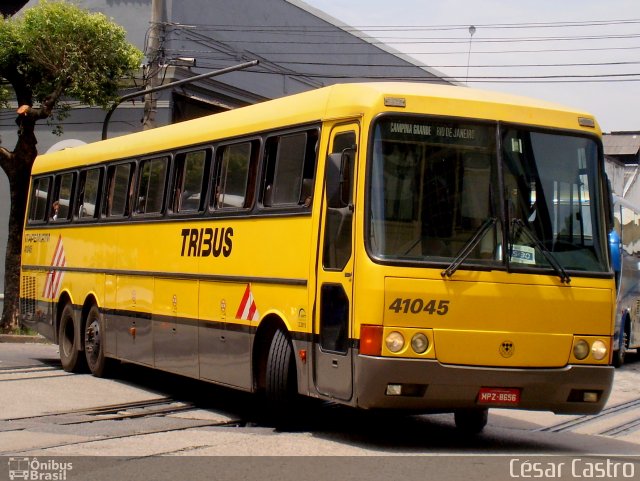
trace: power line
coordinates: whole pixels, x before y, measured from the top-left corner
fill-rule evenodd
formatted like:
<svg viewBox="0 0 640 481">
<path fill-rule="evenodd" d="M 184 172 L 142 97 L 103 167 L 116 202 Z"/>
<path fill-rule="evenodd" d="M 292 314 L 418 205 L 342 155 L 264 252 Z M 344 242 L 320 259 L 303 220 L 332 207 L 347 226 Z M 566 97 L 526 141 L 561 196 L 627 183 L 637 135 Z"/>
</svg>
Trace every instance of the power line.
<svg viewBox="0 0 640 481">
<path fill-rule="evenodd" d="M 630 46 L 626 47 L 606 47 L 584 48 L 562 49 L 531 49 L 478 51 L 474 50 L 474 56 L 477 54 L 493 54 L 516 53 L 543 53 L 566 52 L 599 51 L 634 50 L 640 49 L 640 46 Z M 271 52 L 251 51 L 257 55 L 282 56 L 299 56 L 302 54 L 306 56 L 324 56 L 328 55 L 335 56 L 353 56 L 357 52 L 339 51 L 326 51 L 314 49 L 314 51 L 302 52 Z M 401 52 L 407 55 L 448 55 L 463 54 L 467 51 L 447 51 L 443 52 L 427 51 L 419 52 Z M 169 51 L 184 54 L 199 54 L 210 53 L 212 50 L 170 49 Z M 379 51 L 375 52 L 367 52 L 366 56 L 389 56 L 389 53 L 384 51 Z"/>
<path fill-rule="evenodd" d="M 429 64 L 409 64 L 377 63 L 331 62 L 293 60 L 289 61 L 278 61 L 278 64 L 285 64 L 315 66 L 335 66 L 358 67 L 382 67 L 405 68 L 425 67 L 438 68 L 462 68 L 466 66 L 459 64 L 443 64 L 439 65 Z M 597 62 L 575 63 L 542 63 L 520 64 L 496 64 L 474 65 L 473 68 L 494 68 L 535 67 L 573 67 L 596 66 L 608 66 L 639 65 L 640 61 L 620 61 L 618 62 Z M 219 57 L 209 51 L 200 51 L 176 49 L 168 49 L 167 53 L 178 58 L 184 54 L 200 54 L 198 59 L 216 60 L 223 61 L 227 57 Z"/>
<path fill-rule="evenodd" d="M 203 67 L 201 60 L 224 61 L 221 56 L 243 52 L 254 55 L 263 55 L 275 65 L 285 67 L 286 71 L 266 70 L 264 63 L 261 70 L 253 70 L 254 73 L 286 75 L 296 77 L 335 79 L 349 79 L 353 78 L 372 79 L 425 80 L 425 73 L 398 75 L 398 68 L 459 68 L 463 65 L 431 65 L 421 64 L 416 61 L 395 64 L 382 62 L 353 62 L 328 61 L 298 60 L 297 58 L 319 55 L 334 57 L 341 55 L 368 55 L 375 54 L 389 56 L 389 52 L 379 50 L 379 47 L 389 45 L 369 39 L 360 39 L 356 42 L 333 42 L 330 48 L 319 49 L 314 47 L 310 51 L 286 52 L 278 51 L 280 45 L 302 45 L 301 50 L 319 43 L 306 41 L 284 40 L 254 42 L 256 41 L 219 39 L 200 31 L 185 30 L 178 33 L 185 36 L 184 42 L 195 42 L 210 50 L 191 49 L 175 49 L 167 51 L 169 56 L 184 54 L 192 55 L 197 52 L 198 67 Z M 638 81 L 639 74 L 626 72 L 613 74 L 549 75 L 502 76 L 498 75 L 469 77 L 470 82 L 514 83 L 587 82 L 619 82 Z M 555 63 L 529 62 L 514 65 L 502 64 L 474 65 L 473 68 L 546 68 L 607 67 L 637 65 L 634 61 L 611 61 L 605 62 L 559 62 Z M 625 47 L 582 47 L 567 49 L 504 49 L 500 53 L 528 51 L 532 53 L 559 51 L 575 52 L 583 50 L 588 51 L 613 51 L 617 49 L 631 50 L 640 48 L 636 46 Z M 351 69 L 348 74 L 334 74 L 330 72 L 319 72 L 292 71 L 296 66 L 325 67 L 347 67 Z M 274 51 L 269 52 L 236 50 L 231 44 L 242 43 L 256 45 L 274 45 Z M 392 68 L 397 74 L 391 75 L 387 72 L 379 75 L 369 72 L 361 74 L 355 69 Z M 600 36 L 521 38 L 516 40 L 544 40 L 564 38 L 613 38 L 613 35 Z M 439 74 L 435 80 L 459 80 L 457 76 Z M 375 47 L 365 52 L 350 49 L 350 45 Z M 640 37 L 637 33 L 623 36 L 633 38 Z M 474 50 L 474 56 L 486 52 L 482 50 Z M 436 51 L 423 53 L 430 55 L 445 53 Z M 401 52 L 406 55 L 419 55 L 414 52 Z M 439 48 L 443 44 L 435 42 L 434 49 Z M 503 43 L 510 39 L 498 39 Z M 485 53 L 497 54 L 496 50 Z M 321 45 L 329 45 L 326 41 Z M 211 65 L 206 68 L 216 68 Z M 427 81 L 434 81 L 427 77 Z"/>
<path fill-rule="evenodd" d="M 369 32 L 376 31 L 386 32 L 391 31 L 438 31 L 461 30 L 467 31 L 469 25 L 400 25 L 336 25 L 318 26 L 280 25 L 260 26 L 245 24 L 230 25 L 224 24 L 194 24 L 166 23 L 168 27 L 179 29 L 186 29 L 211 30 L 233 32 L 266 32 L 270 33 L 295 32 L 307 33 L 320 32 L 331 32 L 338 28 L 344 31 L 356 32 L 365 30 Z M 503 29 L 526 29 L 549 28 L 577 28 L 597 26 L 601 27 L 608 26 L 640 24 L 640 19 L 615 19 L 611 20 L 569 21 L 547 22 L 500 23 L 492 24 L 476 24 L 476 27 L 484 30 Z"/>
<path fill-rule="evenodd" d="M 628 72 L 627 73 L 605 74 L 581 74 L 559 75 L 525 75 L 519 76 L 515 75 L 503 76 L 469 76 L 469 82 L 501 82 L 505 81 L 524 82 L 534 83 L 560 80 L 570 82 L 611 81 L 640 81 L 640 73 Z M 361 78 L 366 79 L 409 80 L 419 80 L 427 82 L 431 82 L 443 80 L 456 81 L 459 77 L 452 76 L 426 77 L 422 75 L 410 75 L 402 76 L 382 74 L 383 75 L 358 75 L 357 73 L 343 74 L 320 73 L 308 72 L 294 72 L 285 74 L 294 77 L 298 76 L 316 78 L 346 79 Z M 245 73 L 283 75 L 283 72 L 275 72 L 257 68 L 248 70 Z M 217 68 L 217 65 L 212 64 L 201 66 L 204 68 Z"/>
<path fill-rule="evenodd" d="M 488 38 L 475 40 L 476 43 L 514 43 L 547 42 L 582 41 L 601 40 L 619 40 L 640 38 L 640 34 L 633 34 L 611 35 L 598 35 L 566 37 L 524 37 L 502 38 Z M 361 45 L 365 43 L 372 45 L 405 44 L 431 44 L 435 45 L 444 44 L 455 44 L 468 43 L 468 39 L 458 38 L 444 38 L 434 37 L 432 38 L 425 38 L 403 39 L 384 42 L 373 38 L 365 40 L 361 39 L 352 41 L 341 41 L 336 43 L 340 45 Z M 297 45 L 326 45 L 326 41 L 301 40 L 297 39 L 275 40 L 269 40 L 259 41 L 243 39 L 224 39 L 219 41 L 229 44 L 284 44 L 288 45 L 292 44 Z"/>
</svg>

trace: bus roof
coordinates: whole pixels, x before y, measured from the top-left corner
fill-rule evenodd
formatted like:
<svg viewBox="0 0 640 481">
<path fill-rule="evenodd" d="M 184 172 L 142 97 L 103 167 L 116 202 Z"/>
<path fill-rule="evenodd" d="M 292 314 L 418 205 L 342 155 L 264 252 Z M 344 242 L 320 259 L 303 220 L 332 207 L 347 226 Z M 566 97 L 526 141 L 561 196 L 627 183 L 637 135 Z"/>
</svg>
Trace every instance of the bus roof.
<svg viewBox="0 0 640 481">
<path fill-rule="evenodd" d="M 39 156 L 33 168 L 33 174 L 80 165 L 88 165 L 106 160 L 135 157 L 191 145 L 284 127 L 329 119 L 367 116 L 372 117 L 382 111 L 404 113 L 426 113 L 434 115 L 501 121 L 555 128 L 577 130 L 600 135 L 600 130 L 592 115 L 575 109 L 552 103 L 514 95 L 450 85 L 402 82 L 360 83 L 338 84 L 192 120 L 114 138 Z M 404 99 L 405 107 L 385 107 L 385 99 Z M 585 118 L 593 122 L 593 127 L 579 126 L 578 118 Z"/>
</svg>

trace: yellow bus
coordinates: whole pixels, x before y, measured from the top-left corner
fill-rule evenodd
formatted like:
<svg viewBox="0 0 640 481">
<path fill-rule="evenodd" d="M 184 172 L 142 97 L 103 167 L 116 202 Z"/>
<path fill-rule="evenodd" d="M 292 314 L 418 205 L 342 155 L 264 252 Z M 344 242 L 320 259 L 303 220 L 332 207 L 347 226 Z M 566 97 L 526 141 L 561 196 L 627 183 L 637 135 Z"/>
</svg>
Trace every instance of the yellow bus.
<svg viewBox="0 0 640 481">
<path fill-rule="evenodd" d="M 457 426 L 470 431 L 482 430 L 490 407 L 553 411 L 557 413 L 596 413 L 605 405 L 612 384 L 611 349 L 616 291 L 606 235 L 612 225 L 599 128 L 591 114 L 521 97 L 451 86 L 383 82 L 337 85 L 194 120 L 40 156 L 34 165 L 23 247 L 21 314 L 23 322 L 59 344 L 63 368 L 72 372 L 87 366 L 97 376 L 105 375 L 113 359 L 135 363 L 263 395 L 276 406 L 303 395 L 362 408 L 383 408 L 421 412 L 454 412 Z"/>
</svg>

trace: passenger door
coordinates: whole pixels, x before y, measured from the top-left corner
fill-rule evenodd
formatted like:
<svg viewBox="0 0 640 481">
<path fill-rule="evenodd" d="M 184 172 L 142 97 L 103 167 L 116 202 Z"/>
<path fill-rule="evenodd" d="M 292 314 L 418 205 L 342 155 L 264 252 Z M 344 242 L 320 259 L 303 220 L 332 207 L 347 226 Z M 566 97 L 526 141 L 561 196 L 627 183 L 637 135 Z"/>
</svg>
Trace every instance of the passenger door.
<svg viewBox="0 0 640 481">
<path fill-rule="evenodd" d="M 349 400 L 352 396 L 352 348 L 351 343 L 352 319 L 354 192 L 359 130 L 357 123 L 335 126 L 332 131 L 327 157 L 319 255 L 314 328 L 314 380 L 317 391 L 324 395 L 343 400 Z"/>
</svg>

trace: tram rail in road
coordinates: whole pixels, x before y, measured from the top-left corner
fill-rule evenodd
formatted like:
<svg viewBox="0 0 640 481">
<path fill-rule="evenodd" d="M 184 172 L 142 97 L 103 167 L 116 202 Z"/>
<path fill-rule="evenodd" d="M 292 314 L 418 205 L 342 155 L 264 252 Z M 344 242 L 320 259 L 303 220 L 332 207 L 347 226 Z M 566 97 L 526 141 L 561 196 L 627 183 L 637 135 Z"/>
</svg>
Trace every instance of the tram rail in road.
<svg viewBox="0 0 640 481">
<path fill-rule="evenodd" d="M 613 423 L 614 425 L 602 431 L 598 429 L 589 429 L 589 433 L 610 436 L 614 436 L 627 433 L 636 429 L 640 429 L 640 398 L 607 407 L 599 413 L 594 415 L 585 415 L 554 425 L 541 428 L 536 431 L 545 432 L 553 432 L 578 431 L 587 426 L 597 425 L 601 426 L 605 420 L 610 424 Z M 631 420 L 626 421 L 627 417 Z"/>
<path fill-rule="evenodd" d="M 454 453 L 481 452 L 496 454 L 508 452 L 573 452 L 596 453 L 605 452 L 637 454 L 640 438 L 640 363 L 631 363 L 618 371 L 620 392 L 614 392 L 607 407 L 600 414 L 591 416 L 536 417 L 534 413 L 493 409 L 485 432 L 476 438 L 461 438 L 450 414 L 419 416 L 385 416 L 322 403 L 312 403 L 300 422 L 287 426 L 274 426 L 258 415 L 259 403 L 255 396 L 135 366 L 126 366 L 117 379 L 99 379 L 91 376 L 66 373 L 60 368 L 55 345 L 10 345 L 4 344 L 0 356 L 0 403 L 6 407 L 0 415 L 0 456 L 73 455 L 77 454 L 143 456 L 167 454 L 210 455 L 274 454 L 295 455 L 333 455 Z"/>
</svg>

